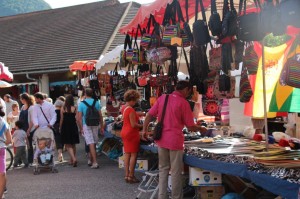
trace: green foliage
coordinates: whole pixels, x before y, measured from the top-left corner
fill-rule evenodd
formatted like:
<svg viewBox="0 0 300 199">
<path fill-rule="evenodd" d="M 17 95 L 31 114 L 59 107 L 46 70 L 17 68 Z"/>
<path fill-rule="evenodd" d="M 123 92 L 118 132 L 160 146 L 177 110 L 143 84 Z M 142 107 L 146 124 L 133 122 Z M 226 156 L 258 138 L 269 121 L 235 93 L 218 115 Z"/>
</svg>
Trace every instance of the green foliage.
<svg viewBox="0 0 300 199">
<path fill-rule="evenodd" d="M 0 3 L 0 16 L 7 16 L 14 15 L 31 12 L 43 10 L 51 9 L 50 5 L 43 0 L 1 0 Z"/>
</svg>

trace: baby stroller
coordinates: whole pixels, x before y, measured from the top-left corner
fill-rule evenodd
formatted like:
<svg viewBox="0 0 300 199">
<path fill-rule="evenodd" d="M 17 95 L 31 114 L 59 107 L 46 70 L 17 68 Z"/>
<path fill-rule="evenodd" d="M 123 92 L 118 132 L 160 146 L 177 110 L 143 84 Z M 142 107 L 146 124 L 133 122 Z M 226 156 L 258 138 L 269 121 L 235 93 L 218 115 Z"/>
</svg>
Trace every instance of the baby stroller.
<svg viewBox="0 0 300 199">
<path fill-rule="evenodd" d="M 36 175 L 40 173 L 40 169 L 50 169 L 53 173 L 57 173 L 58 171 L 55 166 L 54 158 L 55 150 L 55 144 L 54 133 L 50 130 L 47 128 L 44 129 L 38 128 L 34 134 L 33 139 L 33 143 L 35 143 L 34 156 L 35 163 L 36 163 L 33 171 L 34 175 Z"/>
</svg>

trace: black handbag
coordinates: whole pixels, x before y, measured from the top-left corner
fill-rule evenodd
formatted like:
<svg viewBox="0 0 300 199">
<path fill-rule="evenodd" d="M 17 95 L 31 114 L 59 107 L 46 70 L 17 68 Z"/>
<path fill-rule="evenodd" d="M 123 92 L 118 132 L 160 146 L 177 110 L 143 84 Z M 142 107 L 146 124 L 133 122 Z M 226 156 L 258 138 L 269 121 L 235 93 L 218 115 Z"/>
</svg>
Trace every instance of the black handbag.
<svg viewBox="0 0 300 199">
<path fill-rule="evenodd" d="M 243 41 L 258 41 L 262 40 L 264 36 L 258 26 L 260 18 L 260 14 L 258 12 L 256 13 L 252 13 L 246 14 L 246 0 L 240 0 L 239 10 L 238 25 L 239 23 L 238 35 L 238 39 L 242 40 Z M 255 4 L 257 9 L 261 7 L 260 4 L 259 0 L 254 0 Z M 242 11 L 243 9 L 243 13 L 242 15 Z"/>
<path fill-rule="evenodd" d="M 282 0 L 279 5 L 280 12 L 281 14 L 281 18 L 284 25 L 286 26 L 290 25 L 295 27 L 300 28 L 300 1 L 298 0 Z"/>
<path fill-rule="evenodd" d="M 222 70 L 221 73 L 219 77 L 219 91 L 230 91 L 231 86 L 230 82 L 230 78 L 229 75 L 225 74 Z"/>
<path fill-rule="evenodd" d="M 237 34 L 237 13 L 235 7 L 234 9 L 234 5 L 233 0 L 230 0 L 230 9 L 229 11 L 228 4 L 228 0 L 224 0 L 223 11 L 222 31 L 222 36 L 225 37 L 229 36 L 233 36 Z"/>
<path fill-rule="evenodd" d="M 183 27 L 184 32 L 187 36 L 189 41 L 192 42 L 193 42 L 193 36 L 189 23 L 188 7 L 188 0 L 185 1 L 186 17 L 186 22 L 184 22 Z"/>
<path fill-rule="evenodd" d="M 211 14 L 208 25 L 209 25 L 209 28 L 213 36 L 220 36 L 220 35 L 222 32 L 222 24 L 219 13 L 217 11 L 216 4 L 216 0 L 211 0 Z"/>
<path fill-rule="evenodd" d="M 193 25 L 193 31 L 194 45 L 198 46 L 205 45 L 211 41 L 207 24 L 206 19 L 205 11 L 204 7 L 203 2 L 202 0 L 196 0 L 195 11 L 195 21 Z M 201 11 L 203 19 L 202 20 L 198 20 L 198 5 L 200 2 Z"/>
<path fill-rule="evenodd" d="M 157 123 L 154 129 L 153 135 L 153 139 L 156 140 L 160 140 L 162 136 L 163 124 L 164 119 L 165 115 L 165 113 L 166 109 L 169 96 L 170 95 L 166 95 L 166 96 L 163 109 L 161 120 Z"/>
</svg>

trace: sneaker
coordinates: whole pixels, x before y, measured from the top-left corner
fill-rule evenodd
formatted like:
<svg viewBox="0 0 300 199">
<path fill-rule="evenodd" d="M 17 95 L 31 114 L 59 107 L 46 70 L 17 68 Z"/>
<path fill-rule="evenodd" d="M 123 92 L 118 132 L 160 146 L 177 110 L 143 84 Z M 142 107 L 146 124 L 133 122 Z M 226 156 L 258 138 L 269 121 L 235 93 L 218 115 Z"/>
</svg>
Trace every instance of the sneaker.
<svg viewBox="0 0 300 199">
<path fill-rule="evenodd" d="M 98 169 L 99 167 L 100 166 L 96 163 L 92 165 L 91 168 L 92 169 Z"/>
<path fill-rule="evenodd" d="M 87 164 L 89 165 L 87 166 L 92 166 L 92 163 L 89 159 Z"/>
</svg>

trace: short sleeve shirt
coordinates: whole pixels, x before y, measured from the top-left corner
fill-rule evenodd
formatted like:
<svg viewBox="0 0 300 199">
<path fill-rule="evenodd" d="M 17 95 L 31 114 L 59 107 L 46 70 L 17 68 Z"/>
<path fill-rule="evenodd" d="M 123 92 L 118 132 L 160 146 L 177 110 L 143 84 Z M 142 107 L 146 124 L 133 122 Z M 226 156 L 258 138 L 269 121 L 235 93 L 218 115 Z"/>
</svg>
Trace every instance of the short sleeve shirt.
<svg viewBox="0 0 300 199">
<path fill-rule="evenodd" d="M 23 130 L 15 130 L 14 134 L 12 135 L 13 141 L 15 147 L 26 146 L 26 141 L 25 141 L 27 136 L 26 132 Z"/>
<path fill-rule="evenodd" d="M 5 143 L 6 141 L 6 137 L 5 133 L 9 128 L 9 126 L 7 122 L 1 117 L 0 118 L 0 148 L 4 148 L 6 147 Z"/>
<path fill-rule="evenodd" d="M 169 95 L 165 116 L 163 123 L 163 129 L 162 138 L 156 142 L 159 147 L 166 148 L 172 150 L 183 150 L 184 136 L 182 131 L 185 126 L 193 126 L 195 125 L 192 111 L 189 104 L 182 94 L 178 91 L 174 91 L 173 93 Z M 148 113 L 154 117 L 158 117 L 158 121 L 162 120 L 161 119 L 162 113 L 166 95 L 162 95 L 153 106 Z"/>
<path fill-rule="evenodd" d="M 81 112 L 82 114 L 82 124 L 85 125 L 86 125 L 85 118 L 87 110 L 88 107 L 82 102 L 81 101 L 78 108 L 78 112 Z M 101 106 L 99 100 L 96 100 L 95 107 L 98 111 L 101 110 Z M 90 105 L 92 105 L 94 101 L 94 99 L 92 98 L 88 98 L 83 101 L 85 101 Z"/>
</svg>

